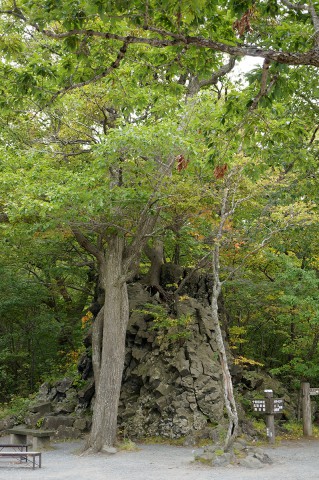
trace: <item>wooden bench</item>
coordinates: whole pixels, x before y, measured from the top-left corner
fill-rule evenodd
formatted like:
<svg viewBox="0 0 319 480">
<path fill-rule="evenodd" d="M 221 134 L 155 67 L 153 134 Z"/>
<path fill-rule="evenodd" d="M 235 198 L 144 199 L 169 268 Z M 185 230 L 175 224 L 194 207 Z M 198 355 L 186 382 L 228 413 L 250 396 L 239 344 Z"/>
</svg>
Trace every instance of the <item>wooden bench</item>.
<svg viewBox="0 0 319 480">
<path fill-rule="evenodd" d="M 14 450 L 12 451 L 17 451 L 26 452 L 28 451 L 28 447 L 31 445 L 27 443 L 25 444 L 13 444 L 9 443 L 11 444 L 0 444 L 0 452 L 4 449 L 9 448 Z"/>
<path fill-rule="evenodd" d="M 10 435 L 10 442 L 13 444 L 27 444 L 28 438 L 32 441 L 32 446 L 34 450 L 36 450 L 44 448 L 48 448 L 50 445 L 50 438 L 54 435 L 54 431 L 45 430 L 29 429 L 21 427 L 15 427 L 7 430 Z"/>
<path fill-rule="evenodd" d="M 40 468 L 41 468 L 41 452 L 16 452 L 18 451 L 11 452 L 13 451 L 9 452 L 0 451 L 0 458 L 19 458 L 21 463 L 23 461 L 32 463 L 32 467 L 34 470 L 36 465 Z M 37 456 L 38 457 L 38 461 L 36 461 Z"/>
</svg>

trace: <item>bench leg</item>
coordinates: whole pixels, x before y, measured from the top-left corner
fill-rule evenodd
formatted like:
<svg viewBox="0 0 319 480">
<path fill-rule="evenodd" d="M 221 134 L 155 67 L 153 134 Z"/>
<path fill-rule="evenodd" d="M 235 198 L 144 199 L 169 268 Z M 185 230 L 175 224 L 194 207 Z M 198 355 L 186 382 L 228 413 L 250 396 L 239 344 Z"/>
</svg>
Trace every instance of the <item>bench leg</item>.
<svg viewBox="0 0 319 480">
<path fill-rule="evenodd" d="M 35 437 L 35 435 L 32 439 L 33 451 L 44 449 L 50 447 L 50 437 Z"/>
<path fill-rule="evenodd" d="M 35 469 L 35 466 L 38 465 L 39 468 L 41 468 L 41 453 L 37 454 L 34 454 L 33 457 L 33 469 Z M 36 462 L 36 457 L 38 457 L 38 463 L 37 465 Z"/>
</svg>

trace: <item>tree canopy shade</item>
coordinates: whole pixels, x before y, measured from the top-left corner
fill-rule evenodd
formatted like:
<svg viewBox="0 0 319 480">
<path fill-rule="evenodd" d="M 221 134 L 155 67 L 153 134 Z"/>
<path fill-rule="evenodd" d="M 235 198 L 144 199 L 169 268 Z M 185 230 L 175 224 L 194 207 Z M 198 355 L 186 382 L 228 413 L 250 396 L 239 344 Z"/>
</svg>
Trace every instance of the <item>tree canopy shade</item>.
<svg viewBox="0 0 319 480">
<path fill-rule="evenodd" d="M 218 297 L 225 282 L 233 279 L 247 259 L 275 238 L 280 243 L 289 227 L 311 226 L 316 215 L 318 109 L 315 93 L 319 60 L 319 21 L 314 2 L 307 5 L 285 1 L 246 2 L 180 1 L 24 1 L 16 2 L 1 1 L 0 41 L 1 55 L 1 161 L 0 212 L 3 232 L 12 237 L 20 231 L 32 241 L 51 234 L 57 244 L 73 246 L 66 263 L 72 264 L 74 257 L 84 255 L 86 267 L 93 264 L 98 272 L 95 300 L 99 291 L 103 306 L 93 325 L 93 360 L 96 391 L 92 430 L 88 446 L 95 451 L 115 443 L 117 411 L 125 353 L 125 335 L 129 314 L 127 283 L 137 274 L 143 251 L 150 258 L 164 258 L 158 245 L 163 245 L 180 262 L 182 252 L 186 261 L 195 268 L 212 266 L 216 286 L 212 301 L 215 326 L 222 341 L 219 324 Z M 67 299 L 66 274 L 56 256 L 49 267 L 37 257 L 36 268 L 29 272 L 57 288 L 60 303 Z M 249 74 L 247 86 L 235 86 L 227 77 L 237 58 L 247 55 L 264 58 L 263 67 Z M 230 409 L 231 433 L 237 429 L 236 411 Z M 29 263 L 34 254 L 26 249 L 26 259 L 18 257 L 22 264 Z M 225 381 L 229 385 L 227 359 L 223 350 Z M 227 388 L 224 399 L 234 405 L 232 390 Z M 80 296 L 75 303 L 80 312 L 87 300 Z M 72 285 L 87 292 L 87 282 L 76 285 Z"/>
</svg>

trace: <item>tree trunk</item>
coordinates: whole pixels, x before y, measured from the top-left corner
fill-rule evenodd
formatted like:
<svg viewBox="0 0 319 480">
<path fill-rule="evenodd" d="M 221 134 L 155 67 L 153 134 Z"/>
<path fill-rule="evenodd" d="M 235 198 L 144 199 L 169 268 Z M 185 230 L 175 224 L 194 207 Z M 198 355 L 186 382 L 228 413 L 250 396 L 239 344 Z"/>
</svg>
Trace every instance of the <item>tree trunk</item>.
<svg viewBox="0 0 319 480">
<path fill-rule="evenodd" d="M 224 448 L 228 450 L 236 439 L 238 432 L 238 415 L 234 395 L 231 375 L 229 370 L 227 357 L 224 342 L 219 320 L 218 307 L 218 300 L 221 290 L 221 285 L 215 283 L 213 289 L 212 300 L 212 304 L 211 308 L 213 321 L 214 322 L 215 336 L 222 372 L 224 400 L 229 422 Z"/>
<path fill-rule="evenodd" d="M 113 446 L 116 439 L 118 406 L 119 400 L 125 356 L 125 340 L 127 325 L 129 317 L 129 309 L 127 285 L 124 279 L 122 270 L 123 260 L 124 240 L 118 236 L 114 236 L 109 243 L 107 255 L 102 273 L 105 292 L 105 302 L 103 310 L 103 327 L 98 323 L 93 337 L 94 367 L 96 386 L 96 393 L 91 432 L 88 442 L 88 448 L 93 452 L 99 451 L 106 447 Z"/>
<path fill-rule="evenodd" d="M 94 377 L 95 385 L 98 385 L 99 381 L 101 364 L 102 360 L 102 347 L 103 335 L 104 313 L 104 305 L 98 313 L 94 321 L 92 335 L 92 361 Z"/>
<path fill-rule="evenodd" d="M 224 193 L 221 209 L 219 229 L 216 236 L 214 248 L 212 252 L 212 262 L 214 283 L 213 288 L 211 308 L 215 331 L 215 335 L 218 351 L 222 372 L 224 400 L 229 422 L 228 430 L 225 441 L 224 448 L 226 452 L 232 445 L 237 437 L 239 424 L 236 404 L 234 396 L 232 380 L 229 369 L 225 346 L 219 319 L 218 300 L 222 290 L 222 283 L 220 279 L 220 246 L 223 234 L 223 230 L 226 220 L 231 212 L 227 210 L 227 205 L 229 190 L 226 186 Z"/>
<path fill-rule="evenodd" d="M 144 250 L 145 253 L 151 262 L 150 270 L 147 275 L 145 280 L 148 285 L 158 287 L 160 284 L 160 275 L 162 266 L 164 262 L 163 255 L 164 257 L 163 251 L 164 249 L 162 240 L 155 240 L 152 247 L 147 244 L 145 245 Z"/>
</svg>

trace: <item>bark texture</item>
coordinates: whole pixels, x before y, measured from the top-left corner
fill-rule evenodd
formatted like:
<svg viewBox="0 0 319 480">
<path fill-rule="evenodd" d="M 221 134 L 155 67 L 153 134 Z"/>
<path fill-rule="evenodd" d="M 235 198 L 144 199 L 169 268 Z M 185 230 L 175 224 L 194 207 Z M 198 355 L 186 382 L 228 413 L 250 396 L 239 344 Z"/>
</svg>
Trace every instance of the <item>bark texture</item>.
<svg viewBox="0 0 319 480">
<path fill-rule="evenodd" d="M 228 363 L 226 351 L 219 319 L 218 303 L 218 299 L 221 293 L 222 285 L 220 278 L 220 245 L 222 238 L 224 225 L 228 216 L 233 212 L 227 210 L 227 204 L 229 193 L 227 185 L 224 190 L 224 194 L 221 209 L 219 229 L 218 230 L 212 255 L 213 273 L 214 282 L 213 286 L 212 301 L 211 307 L 212 311 L 212 316 L 214 324 L 219 357 L 222 371 L 223 385 L 224 400 L 229 422 L 228 430 L 224 447 L 226 451 L 230 449 L 236 438 L 238 433 L 239 424 L 236 404 L 234 396 L 233 385 Z"/>
<path fill-rule="evenodd" d="M 97 324 L 94 340 L 93 348 L 95 356 L 94 361 L 94 370 L 96 377 L 96 398 L 94 408 L 91 433 L 89 439 L 89 447 L 94 452 L 99 451 L 105 447 L 114 445 L 117 426 L 117 414 L 125 355 L 125 338 L 129 315 L 129 307 L 126 281 L 123 278 L 122 266 L 123 262 L 124 240 L 117 236 L 110 241 L 104 269 L 102 282 L 105 290 L 105 302 L 102 315 L 97 319 L 100 323 L 103 317 L 103 336 L 101 325 Z M 99 345 L 101 345 L 101 350 L 99 353 Z"/>
</svg>

